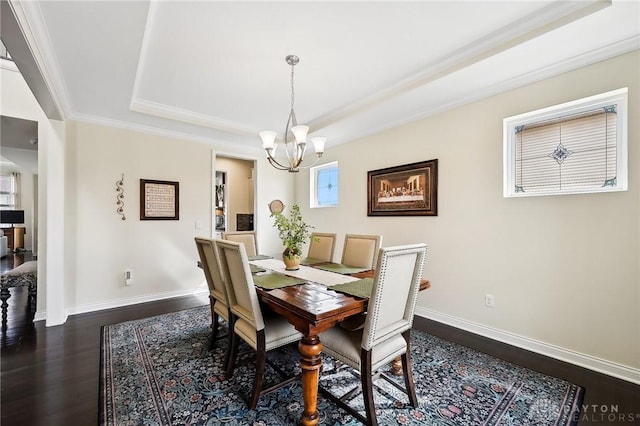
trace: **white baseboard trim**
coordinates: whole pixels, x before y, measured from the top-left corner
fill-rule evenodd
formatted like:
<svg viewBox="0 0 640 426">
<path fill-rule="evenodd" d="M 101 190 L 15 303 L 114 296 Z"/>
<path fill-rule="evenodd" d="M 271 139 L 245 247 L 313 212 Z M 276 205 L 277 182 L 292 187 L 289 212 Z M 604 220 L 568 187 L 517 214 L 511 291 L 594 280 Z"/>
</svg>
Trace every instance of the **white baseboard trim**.
<svg viewBox="0 0 640 426">
<path fill-rule="evenodd" d="M 640 384 L 640 369 L 634 368 L 575 351 L 491 327 L 429 309 L 417 307 L 415 313 L 419 316 L 479 335 L 553 358 L 637 384 Z"/>
<path fill-rule="evenodd" d="M 137 304 L 185 296 L 204 296 L 202 301 L 208 301 L 208 289 L 206 285 L 200 286 L 195 289 L 180 290 L 133 297 L 113 300 L 105 302 L 84 305 L 67 309 L 67 316 L 80 314 L 121 307 Z M 46 320 L 46 311 L 37 311 L 34 317 L 34 321 Z"/>
</svg>

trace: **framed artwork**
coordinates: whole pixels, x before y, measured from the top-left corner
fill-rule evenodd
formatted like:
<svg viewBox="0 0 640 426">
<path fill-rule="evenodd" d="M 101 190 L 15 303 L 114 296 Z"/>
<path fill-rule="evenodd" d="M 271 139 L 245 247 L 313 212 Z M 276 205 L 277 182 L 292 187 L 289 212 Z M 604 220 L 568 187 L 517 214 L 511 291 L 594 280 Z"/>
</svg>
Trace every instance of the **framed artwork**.
<svg viewBox="0 0 640 426">
<path fill-rule="evenodd" d="M 438 159 L 420 162 L 370 171 L 368 173 L 368 197 L 367 216 L 437 216 L 437 191 Z"/>
<path fill-rule="evenodd" d="M 140 220 L 179 220 L 179 182 L 140 179 Z"/>
</svg>

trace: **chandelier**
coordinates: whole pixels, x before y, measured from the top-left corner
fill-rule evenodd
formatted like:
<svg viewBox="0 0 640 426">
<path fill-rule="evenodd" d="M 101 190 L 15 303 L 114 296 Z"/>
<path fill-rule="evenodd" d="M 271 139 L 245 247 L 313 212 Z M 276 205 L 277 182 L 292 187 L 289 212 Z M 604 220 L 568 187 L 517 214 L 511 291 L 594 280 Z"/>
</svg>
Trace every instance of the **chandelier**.
<svg viewBox="0 0 640 426">
<path fill-rule="evenodd" d="M 283 142 L 276 141 L 278 135 L 275 131 L 267 130 L 260 131 L 259 135 L 262 140 L 262 146 L 266 153 L 269 163 L 277 169 L 292 172 L 298 172 L 300 168 L 307 168 L 316 163 L 323 154 L 326 137 L 319 136 L 310 138 L 317 156 L 316 160 L 311 164 L 304 167 L 300 166 L 304 158 L 306 150 L 306 143 L 309 127 L 305 125 L 298 125 L 295 114 L 294 107 L 294 66 L 299 63 L 299 58 L 294 55 L 289 55 L 285 57 L 287 64 L 291 65 L 291 107 L 284 133 Z M 276 152 L 279 146 L 283 144 L 288 164 L 281 164 L 276 158 Z"/>
</svg>

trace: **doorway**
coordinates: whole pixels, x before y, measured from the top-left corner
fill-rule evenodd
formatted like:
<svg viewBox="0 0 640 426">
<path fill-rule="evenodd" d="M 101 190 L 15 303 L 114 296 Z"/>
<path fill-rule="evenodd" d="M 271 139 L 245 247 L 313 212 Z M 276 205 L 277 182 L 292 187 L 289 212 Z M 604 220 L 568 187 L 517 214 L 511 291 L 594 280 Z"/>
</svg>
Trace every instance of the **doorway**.
<svg viewBox="0 0 640 426">
<path fill-rule="evenodd" d="M 215 191 L 213 211 L 214 216 L 213 221 L 215 226 L 214 237 L 221 238 L 223 232 L 248 231 L 255 231 L 254 219 L 255 205 L 255 160 L 247 160 L 216 155 L 215 164 Z"/>
<path fill-rule="evenodd" d="M 12 251 L 29 251 L 37 256 L 37 219 L 38 169 L 38 122 L 30 120 L 2 115 L 0 119 L 0 127 L 2 131 L 0 138 L 0 144 L 2 151 L 0 158 L 0 209 L 13 211 L 12 220 L 1 220 L 0 226 L 8 237 L 8 249 Z"/>
</svg>

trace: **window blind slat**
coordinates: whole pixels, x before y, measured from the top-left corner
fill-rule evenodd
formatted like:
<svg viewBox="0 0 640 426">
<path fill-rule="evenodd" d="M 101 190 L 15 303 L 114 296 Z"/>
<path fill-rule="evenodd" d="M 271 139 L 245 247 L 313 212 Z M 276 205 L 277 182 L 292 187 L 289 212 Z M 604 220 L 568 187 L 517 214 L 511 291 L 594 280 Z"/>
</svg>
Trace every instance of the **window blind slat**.
<svg viewBox="0 0 640 426">
<path fill-rule="evenodd" d="M 617 115 L 600 108 L 577 116 L 565 116 L 552 120 L 530 124 L 516 134 L 515 153 L 515 183 L 526 191 L 532 192 L 563 188 L 572 188 L 583 189 L 602 186 L 607 180 L 616 177 L 616 123 Z"/>
</svg>

